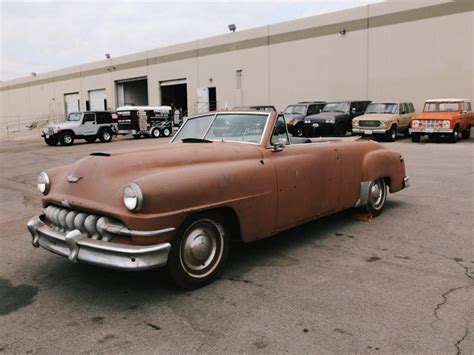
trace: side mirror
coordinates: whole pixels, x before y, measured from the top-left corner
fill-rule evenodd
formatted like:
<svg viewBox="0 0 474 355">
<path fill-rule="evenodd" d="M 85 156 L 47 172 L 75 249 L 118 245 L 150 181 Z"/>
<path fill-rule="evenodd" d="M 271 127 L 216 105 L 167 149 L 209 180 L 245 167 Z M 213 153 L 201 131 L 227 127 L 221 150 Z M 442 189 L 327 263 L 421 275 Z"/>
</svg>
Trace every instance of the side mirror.
<svg viewBox="0 0 474 355">
<path fill-rule="evenodd" d="M 279 138 L 277 142 L 274 145 L 272 149 L 272 152 L 278 152 L 283 150 L 286 146 L 286 139 L 283 139 Z"/>
</svg>

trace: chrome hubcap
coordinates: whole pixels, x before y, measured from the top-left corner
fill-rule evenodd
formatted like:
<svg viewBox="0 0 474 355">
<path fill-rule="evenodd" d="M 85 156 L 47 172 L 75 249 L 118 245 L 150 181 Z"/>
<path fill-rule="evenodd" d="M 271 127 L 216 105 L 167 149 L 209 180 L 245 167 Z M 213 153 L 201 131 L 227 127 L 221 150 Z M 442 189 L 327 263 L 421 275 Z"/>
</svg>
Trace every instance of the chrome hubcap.
<svg viewBox="0 0 474 355">
<path fill-rule="evenodd" d="M 223 253 L 223 231 L 221 226 L 210 220 L 200 220 L 190 226 L 181 242 L 180 258 L 183 269 L 189 274 L 194 277 L 204 277 L 213 272 L 218 265 Z"/>
<path fill-rule="evenodd" d="M 381 180 L 377 180 L 376 182 L 372 183 L 370 190 L 370 200 L 373 207 L 377 209 L 383 204 L 385 196 L 385 185 L 383 181 Z"/>
<path fill-rule="evenodd" d="M 159 130 L 155 129 L 153 132 L 153 136 L 155 137 L 159 137 L 160 133 L 159 135 Z"/>
<path fill-rule="evenodd" d="M 68 135 L 67 134 L 64 138 L 64 140 L 67 144 L 71 143 L 72 139 L 72 137 Z"/>
<path fill-rule="evenodd" d="M 110 138 L 110 134 L 107 132 L 106 131 L 103 135 L 103 136 L 105 140 L 109 140 Z"/>
</svg>

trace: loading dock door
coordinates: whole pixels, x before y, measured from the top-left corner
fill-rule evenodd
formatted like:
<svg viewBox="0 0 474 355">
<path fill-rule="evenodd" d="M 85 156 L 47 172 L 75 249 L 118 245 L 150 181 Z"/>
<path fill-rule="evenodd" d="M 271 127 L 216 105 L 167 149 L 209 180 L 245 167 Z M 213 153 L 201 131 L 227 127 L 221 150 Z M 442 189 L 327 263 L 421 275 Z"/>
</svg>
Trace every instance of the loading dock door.
<svg viewBox="0 0 474 355">
<path fill-rule="evenodd" d="M 65 109 L 66 115 L 72 112 L 77 112 L 80 110 L 79 99 L 79 93 L 69 93 L 71 94 L 66 94 L 64 95 Z"/>
<path fill-rule="evenodd" d="M 118 106 L 123 106 L 127 105 L 136 106 L 148 106 L 148 86 L 146 77 L 140 77 L 142 78 L 137 78 L 122 80 L 116 82 L 117 88 L 117 100 Z"/>
<path fill-rule="evenodd" d="M 162 105 L 168 105 L 181 110 L 183 114 L 187 114 L 188 109 L 187 94 L 187 88 L 186 79 L 179 79 L 177 80 L 173 80 L 160 82 L 161 102 Z"/>
<path fill-rule="evenodd" d="M 106 91 L 105 89 L 101 89 L 99 90 L 93 90 L 89 91 L 89 110 L 92 111 L 96 111 L 107 110 Z"/>
</svg>

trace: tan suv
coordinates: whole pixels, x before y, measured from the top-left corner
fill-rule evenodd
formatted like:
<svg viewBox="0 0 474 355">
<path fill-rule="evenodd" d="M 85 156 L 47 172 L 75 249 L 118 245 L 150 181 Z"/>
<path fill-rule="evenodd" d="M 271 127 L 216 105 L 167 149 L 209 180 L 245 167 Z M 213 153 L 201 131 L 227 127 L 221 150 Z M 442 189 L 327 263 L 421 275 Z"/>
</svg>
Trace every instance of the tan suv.
<svg viewBox="0 0 474 355">
<path fill-rule="evenodd" d="M 403 133 L 406 137 L 410 136 L 408 130 L 411 116 L 415 115 L 415 110 L 413 104 L 410 102 L 374 102 L 367 107 L 365 114 L 356 118 L 352 122 L 352 132 L 357 135 L 374 136 L 380 136 L 389 141 L 395 141 L 397 133 Z"/>
</svg>

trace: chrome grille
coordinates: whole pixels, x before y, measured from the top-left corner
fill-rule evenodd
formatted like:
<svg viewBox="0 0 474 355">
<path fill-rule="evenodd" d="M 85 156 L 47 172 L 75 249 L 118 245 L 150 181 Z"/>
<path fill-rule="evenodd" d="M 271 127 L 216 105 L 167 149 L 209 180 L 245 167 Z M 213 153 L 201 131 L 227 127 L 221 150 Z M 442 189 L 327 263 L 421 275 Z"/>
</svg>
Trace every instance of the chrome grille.
<svg viewBox="0 0 474 355">
<path fill-rule="evenodd" d="M 79 230 L 84 235 L 89 238 L 105 241 L 110 241 L 114 235 L 105 230 L 105 227 L 111 223 L 117 226 L 123 226 L 123 224 L 108 217 L 98 215 L 52 205 L 50 205 L 44 209 L 44 214 L 50 223 L 50 226 L 59 231 L 66 233 L 73 230 Z"/>
<path fill-rule="evenodd" d="M 446 120 L 420 120 L 419 126 L 425 128 L 438 128 L 442 127 L 443 123 Z"/>
<path fill-rule="evenodd" d="M 362 127 L 379 127 L 381 122 L 377 120 L 360 120 L 359 122 L 359 126 Z"/>
</svg>

